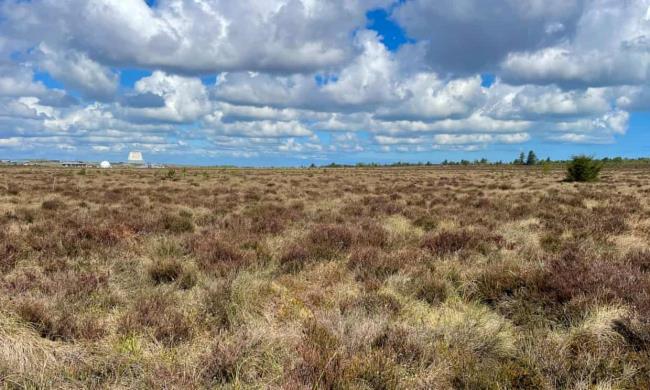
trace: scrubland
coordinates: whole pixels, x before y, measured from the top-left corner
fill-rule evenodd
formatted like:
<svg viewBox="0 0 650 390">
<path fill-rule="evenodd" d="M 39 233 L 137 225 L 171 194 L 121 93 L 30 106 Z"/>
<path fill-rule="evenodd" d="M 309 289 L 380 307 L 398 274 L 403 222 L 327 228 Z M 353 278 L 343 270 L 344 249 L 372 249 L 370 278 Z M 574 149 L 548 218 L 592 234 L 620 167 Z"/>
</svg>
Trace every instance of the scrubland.
<svg viewBox="0 0 650 390">
<path fill-rule="evenodd" d="M 646 169 L 605 169 L 598 184 L 565 183 L 563 170 L 503 167 L 264 170 L 76 170 L 17 167 L 0 169 L 0 383 L 7 388 L 200 388 L 355 389 L 556 389 L 650 389 L 650 171 Z"/>
</svg>

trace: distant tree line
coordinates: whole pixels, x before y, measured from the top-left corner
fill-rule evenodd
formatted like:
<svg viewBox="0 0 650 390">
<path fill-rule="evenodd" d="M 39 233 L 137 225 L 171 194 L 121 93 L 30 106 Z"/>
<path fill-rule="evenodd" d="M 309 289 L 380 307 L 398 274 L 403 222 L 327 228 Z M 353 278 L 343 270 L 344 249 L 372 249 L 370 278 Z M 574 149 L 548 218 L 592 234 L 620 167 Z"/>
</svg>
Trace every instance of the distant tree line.
<svg viewBox="0 0 650 390">
<path fill-rule="evenodd" d="M 545 159 L 539 159 L 536 153 L 532 149 L 527 153 L 521 152 L 517 158 L 510 162 L 498 161 L 490 161 L 486 158 L 470 160 L 464 159 L 457 161 L 446 159 L 439 164 L 435 164 L 429 161 L 423 162 L 404 162 L 400 161 L 396 162 L 383 164 L 374 162 L 367 163 L 345 164 L 332 163 L 318 166 L 312 163 L 309 168 L 336 168 L 369 167 L 417 167 L 439 165 L 452 166 L 489 165 L 502 165 L 531 166 L 551 164 L 566 164 L 573 160 L 552 160 L 549 156 Z M 601 159 L 594 159 L 592 160 L 606 164 L 643 163 L 650 163 L 650 158 L 646 157 L 638 158 L 610 157 L 606 157 Z"/>
</svg>

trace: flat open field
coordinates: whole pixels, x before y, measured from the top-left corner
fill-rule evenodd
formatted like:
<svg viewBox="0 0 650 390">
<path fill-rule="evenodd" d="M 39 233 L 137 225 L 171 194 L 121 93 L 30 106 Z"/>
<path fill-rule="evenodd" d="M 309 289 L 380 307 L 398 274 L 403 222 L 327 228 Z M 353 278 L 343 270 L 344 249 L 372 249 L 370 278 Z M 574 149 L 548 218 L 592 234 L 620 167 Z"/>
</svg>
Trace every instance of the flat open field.
<svg viewBox="0 0 650 390">
<path fill-rule="evenodd" d="M 564 171 L 506 167 L 292 170 L 89 170 L 11 167 L 0 170 L 0 382 L 5 387 L 247 388 L 320 389 L 650 388 L 650 169 L 604 169 L 602 181 L 594 184 L 563 183 Z"/>
</svg>

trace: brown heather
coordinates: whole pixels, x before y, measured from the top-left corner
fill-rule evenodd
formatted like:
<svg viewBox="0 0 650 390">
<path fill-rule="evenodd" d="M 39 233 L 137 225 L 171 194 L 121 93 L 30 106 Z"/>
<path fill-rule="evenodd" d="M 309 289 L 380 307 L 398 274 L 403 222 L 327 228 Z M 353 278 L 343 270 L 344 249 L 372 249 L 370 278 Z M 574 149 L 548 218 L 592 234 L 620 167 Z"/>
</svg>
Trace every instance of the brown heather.
<svg viewBox="0 0 650 390">
<path fill-rule="evenodd" d="M 562 170 L 507 166 L 499 167 L 458 167 L 282 170 L 211 169 L 163 170 L 75 170 L 5 166 L 0 173 L 0 264 L 0 383 L 3 388 L 89 388 L 466 389 L 648 389 L 650 380 L 650 171 L 630 167 L 606 168 L 597 183 L 566 183 Z"/>
</svg>

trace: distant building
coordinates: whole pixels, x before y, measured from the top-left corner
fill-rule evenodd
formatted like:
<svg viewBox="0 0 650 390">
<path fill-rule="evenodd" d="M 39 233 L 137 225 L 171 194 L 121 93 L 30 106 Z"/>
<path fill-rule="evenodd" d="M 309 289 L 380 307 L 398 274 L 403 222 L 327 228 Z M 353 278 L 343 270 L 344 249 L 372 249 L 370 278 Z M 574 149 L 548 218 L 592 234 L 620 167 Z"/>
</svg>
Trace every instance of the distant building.
<svg viewBox="0 0 650 390">
<path fill-rule="evenodd" d="M 145 164 L 142 153 L 138 151 L 131 151 L 128 156 L 128 163 L 131 164 L 135 164 L 140 165 Z"/>
<path fill-rule="evenodd" d="M 108 169 L 112 167 L 111 166 L 110 162 L 106 161 L 102 161 L 100 164 L 100 168 L 104 169 Z"/>
<path fill-rule="evenodd" d="M 65 161 L 60 164 L 64 167 L 85 167 L 88 165 L 84 162 L 78 161 Z"/>
</svg>

